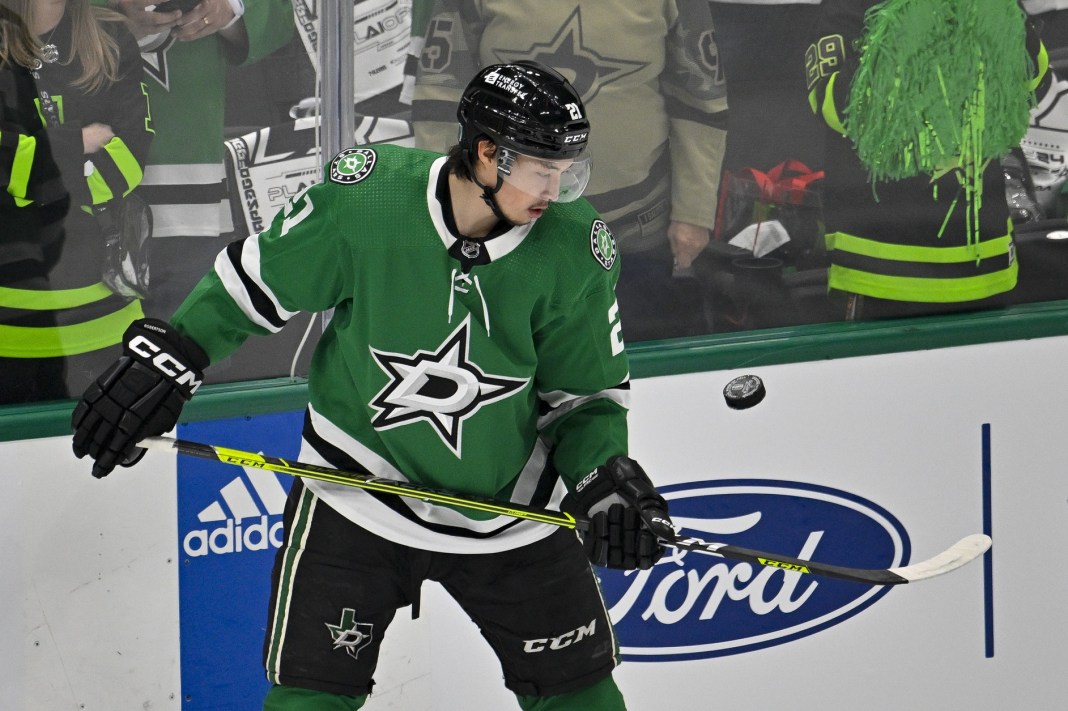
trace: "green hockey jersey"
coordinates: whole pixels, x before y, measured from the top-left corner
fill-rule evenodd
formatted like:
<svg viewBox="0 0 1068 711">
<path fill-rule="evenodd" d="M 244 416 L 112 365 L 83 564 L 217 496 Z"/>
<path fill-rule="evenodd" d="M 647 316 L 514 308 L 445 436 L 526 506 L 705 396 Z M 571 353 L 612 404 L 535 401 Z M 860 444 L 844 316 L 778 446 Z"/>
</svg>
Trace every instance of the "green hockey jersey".
<svg viewBox="0 0 1068 711">
<path fill-rule="evenodd" d="M 233 231 L 229 198 L 226 189 L 224 134 L 226 75 L 229 65 L 254 63 L 285 45 L 294 32 L 291 0 L 247 0 L 242 18 L 248 45 L 244 53 L 215 33 L 191 42 L 178 41 L 172 34 L 160 45 L 141 54 L 157 134 L 150 151 L 141 194 L 152 206 L 155 238 L 182 236 L 213 237 Z"/>
<path fill-rule="evenodd" d="M 612 234 L 587 201 L 552 205 L 538 220 L 480 241 L 459 237 L 450 231 L 445 157 L 429 151 L 382 145 L 344 150 L 328 167 L 324 181 L 300 193 L 277 215 L 268 231 L 231 244 L 175 315 L 173 323 L 217 360 L 236 348 L 248 334 L 276 332 L 298 311 L 334 311 L 312 359 L 302 459 L 470 494 L 557 508 L 565 491 L 561 480 L 575 482 L 613 455 L 626 453 L 629 372 L 614 295 L 619 266 Z M 374 533 L 413 547 L 454 552 L 485 552 L 508 549 L 536 540 L 552 532 L 547 525 L 382 496 L 333 484 L 307 480 L 306 485 L 345 516 Z"/>
</svg>

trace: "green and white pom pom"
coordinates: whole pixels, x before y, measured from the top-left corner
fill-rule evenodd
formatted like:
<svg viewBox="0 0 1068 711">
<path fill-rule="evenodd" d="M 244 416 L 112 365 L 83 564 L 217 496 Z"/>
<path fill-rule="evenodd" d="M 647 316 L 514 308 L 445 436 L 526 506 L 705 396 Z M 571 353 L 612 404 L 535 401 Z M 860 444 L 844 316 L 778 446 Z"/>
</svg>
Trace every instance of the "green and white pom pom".
<svg viewBox="0 0 1068 711">
<path fill-rule="evenodd" d="M 1026 17 L 1015 0 L 888 0 L 870 8 L 866 14 L 858 68 L 852 82 L 845 112 L 845 128 L 873 182 L 925 175 L 935 176 L 958 165 L 976 177 L 984 165 L 1019 144 L 1028 125 L 1028 113 L 1033 104 L 1031 85 L 1034 69 L 1027 51 Z"/>
</svg>

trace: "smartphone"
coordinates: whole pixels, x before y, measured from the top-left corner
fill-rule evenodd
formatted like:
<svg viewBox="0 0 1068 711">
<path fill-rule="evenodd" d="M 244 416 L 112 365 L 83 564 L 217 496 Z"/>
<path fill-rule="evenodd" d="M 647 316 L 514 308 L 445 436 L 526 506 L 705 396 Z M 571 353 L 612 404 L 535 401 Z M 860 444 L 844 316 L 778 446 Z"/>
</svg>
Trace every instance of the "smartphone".
<svg viewBox="0 0 1068 711">
<path fill-rule="evenodd" d="M 173 12 L 179 10 L 184 13 L 189 11 L 198 4 L 201 0 L 167 0 L 156 5 L 153 12 Z"/>
</svg>

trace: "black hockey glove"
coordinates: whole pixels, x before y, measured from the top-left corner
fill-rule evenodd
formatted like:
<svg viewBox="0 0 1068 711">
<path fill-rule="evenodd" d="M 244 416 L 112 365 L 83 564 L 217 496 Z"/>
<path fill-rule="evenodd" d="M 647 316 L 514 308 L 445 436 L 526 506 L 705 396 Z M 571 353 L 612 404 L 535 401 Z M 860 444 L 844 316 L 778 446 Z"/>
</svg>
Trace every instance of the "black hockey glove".
<svg viewBox="0 0 1068 711">
<path fill-rule="evenodd" d="M 100 479 L 110 473 L 116 465 L 130 466 L 138 461 L 146 450 L 135 447 L 145 437 L 163 434 L 174 427 L 185 404 L 201 384 L 208 358 L 199 346 L 165 322 L 154 319 L 141 319 L 131 324 L 123 335 L 124 354 L 88 388 L 73 411 L 72 420 L 74 454 L 79 458 L 89 455 L 94 461 L 92 475 Z"/>
<path fill-rule="evenodd" d="M 651 568 L 664 553 L 658 538 L 671 539 L 676 533 L 669 517 L 667 503 L 657 492 L 648 476 L 636 461 L 624 456 L 616 456 L 592 472 L 577 484 L 571 496 L 571 505 L 579 513 L 591 519 L 590 527 L 582 536 L 586 553 L 595 565 L 627 570 Z"/>
</svg>

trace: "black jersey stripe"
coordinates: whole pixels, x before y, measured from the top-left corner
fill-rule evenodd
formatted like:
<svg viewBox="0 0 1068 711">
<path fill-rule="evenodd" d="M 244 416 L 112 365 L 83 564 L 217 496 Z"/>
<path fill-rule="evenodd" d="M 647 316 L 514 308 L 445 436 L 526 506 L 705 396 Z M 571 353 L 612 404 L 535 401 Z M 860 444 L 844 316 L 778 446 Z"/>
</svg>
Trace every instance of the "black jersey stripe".
<svg viewBox="0 0 1068 711">
<path fill-rule="evenodd" d="M 105 183 L 111 191 L 114 198 L 122 198 L 128 187 L 127 179 L 111 156 L 105 152 L 101 152 L 106 156 L 94 162 L 94 163 Z"/>
<path fill-rule="evenodd" d="M 726 131 L 727 123 L 728 109 L 713 111 L 709 112 L 685 103 L 674 96 L 667 95 L 665 99 L 666 111 L 670 118 L 687 120 L 704 125 L 708 125 Z"/>
<path fill-rule="evenodd" d="M 227 256 L 240 280 L 256 312 L 272 325 L 279 329 L 286 325 L 287 320 L 280 315 L 271 299 L 249 275 L 244 268 L 241 260 L 246 240 L 242 239 L 230 243 L 226 248 Z M 255 235 L 247 239 L 256 239 Z"/>
<path fill-rule="evenodd" d="M 412 117 L 414 122 L 423 121 L 436 121 L 454 123 L 456 120 L 456 103 L 453 101 L 431 100 L 427 99 L 420 99 L 412 102 Z"/>
<path fill-rule="evenodd" d="M 142 182 L 138 189 L 140 195 L 151 205 L 189 205 L 218 203 L 228 198 L 228 191 L 224 181 L 199 184 L 155 184 Z"/>
<path fill-rule="evenodd" d="M 365 490 L 370 495 L 397 514 L 427 530 L 438 534 L 476 539 L 485 539 L 494 537 L 522 522 L 522 519 L 510 519 L 503 525 L 492 531 L 483 532 L 473 531 L 468 529 L 429 522 L 417 516 L 398 496 Z M 370 471 L 346 452 L 326 440 L 315 431 L 310 418 L 310 412 L 306 410 L 303 436 L 309 445 L 333 467 L 343 470 L 372 475 Z M 532 505 L 544 505 L 549 498 L 540 499 L 544 496 L 542 490 L 545 484 L 541 481 L 534 496 L 540 500 Z M 543 475 L 542 479 L 551 478 Z M 553 487 L 549 486 L 550 495 Z"/>
</svg>

